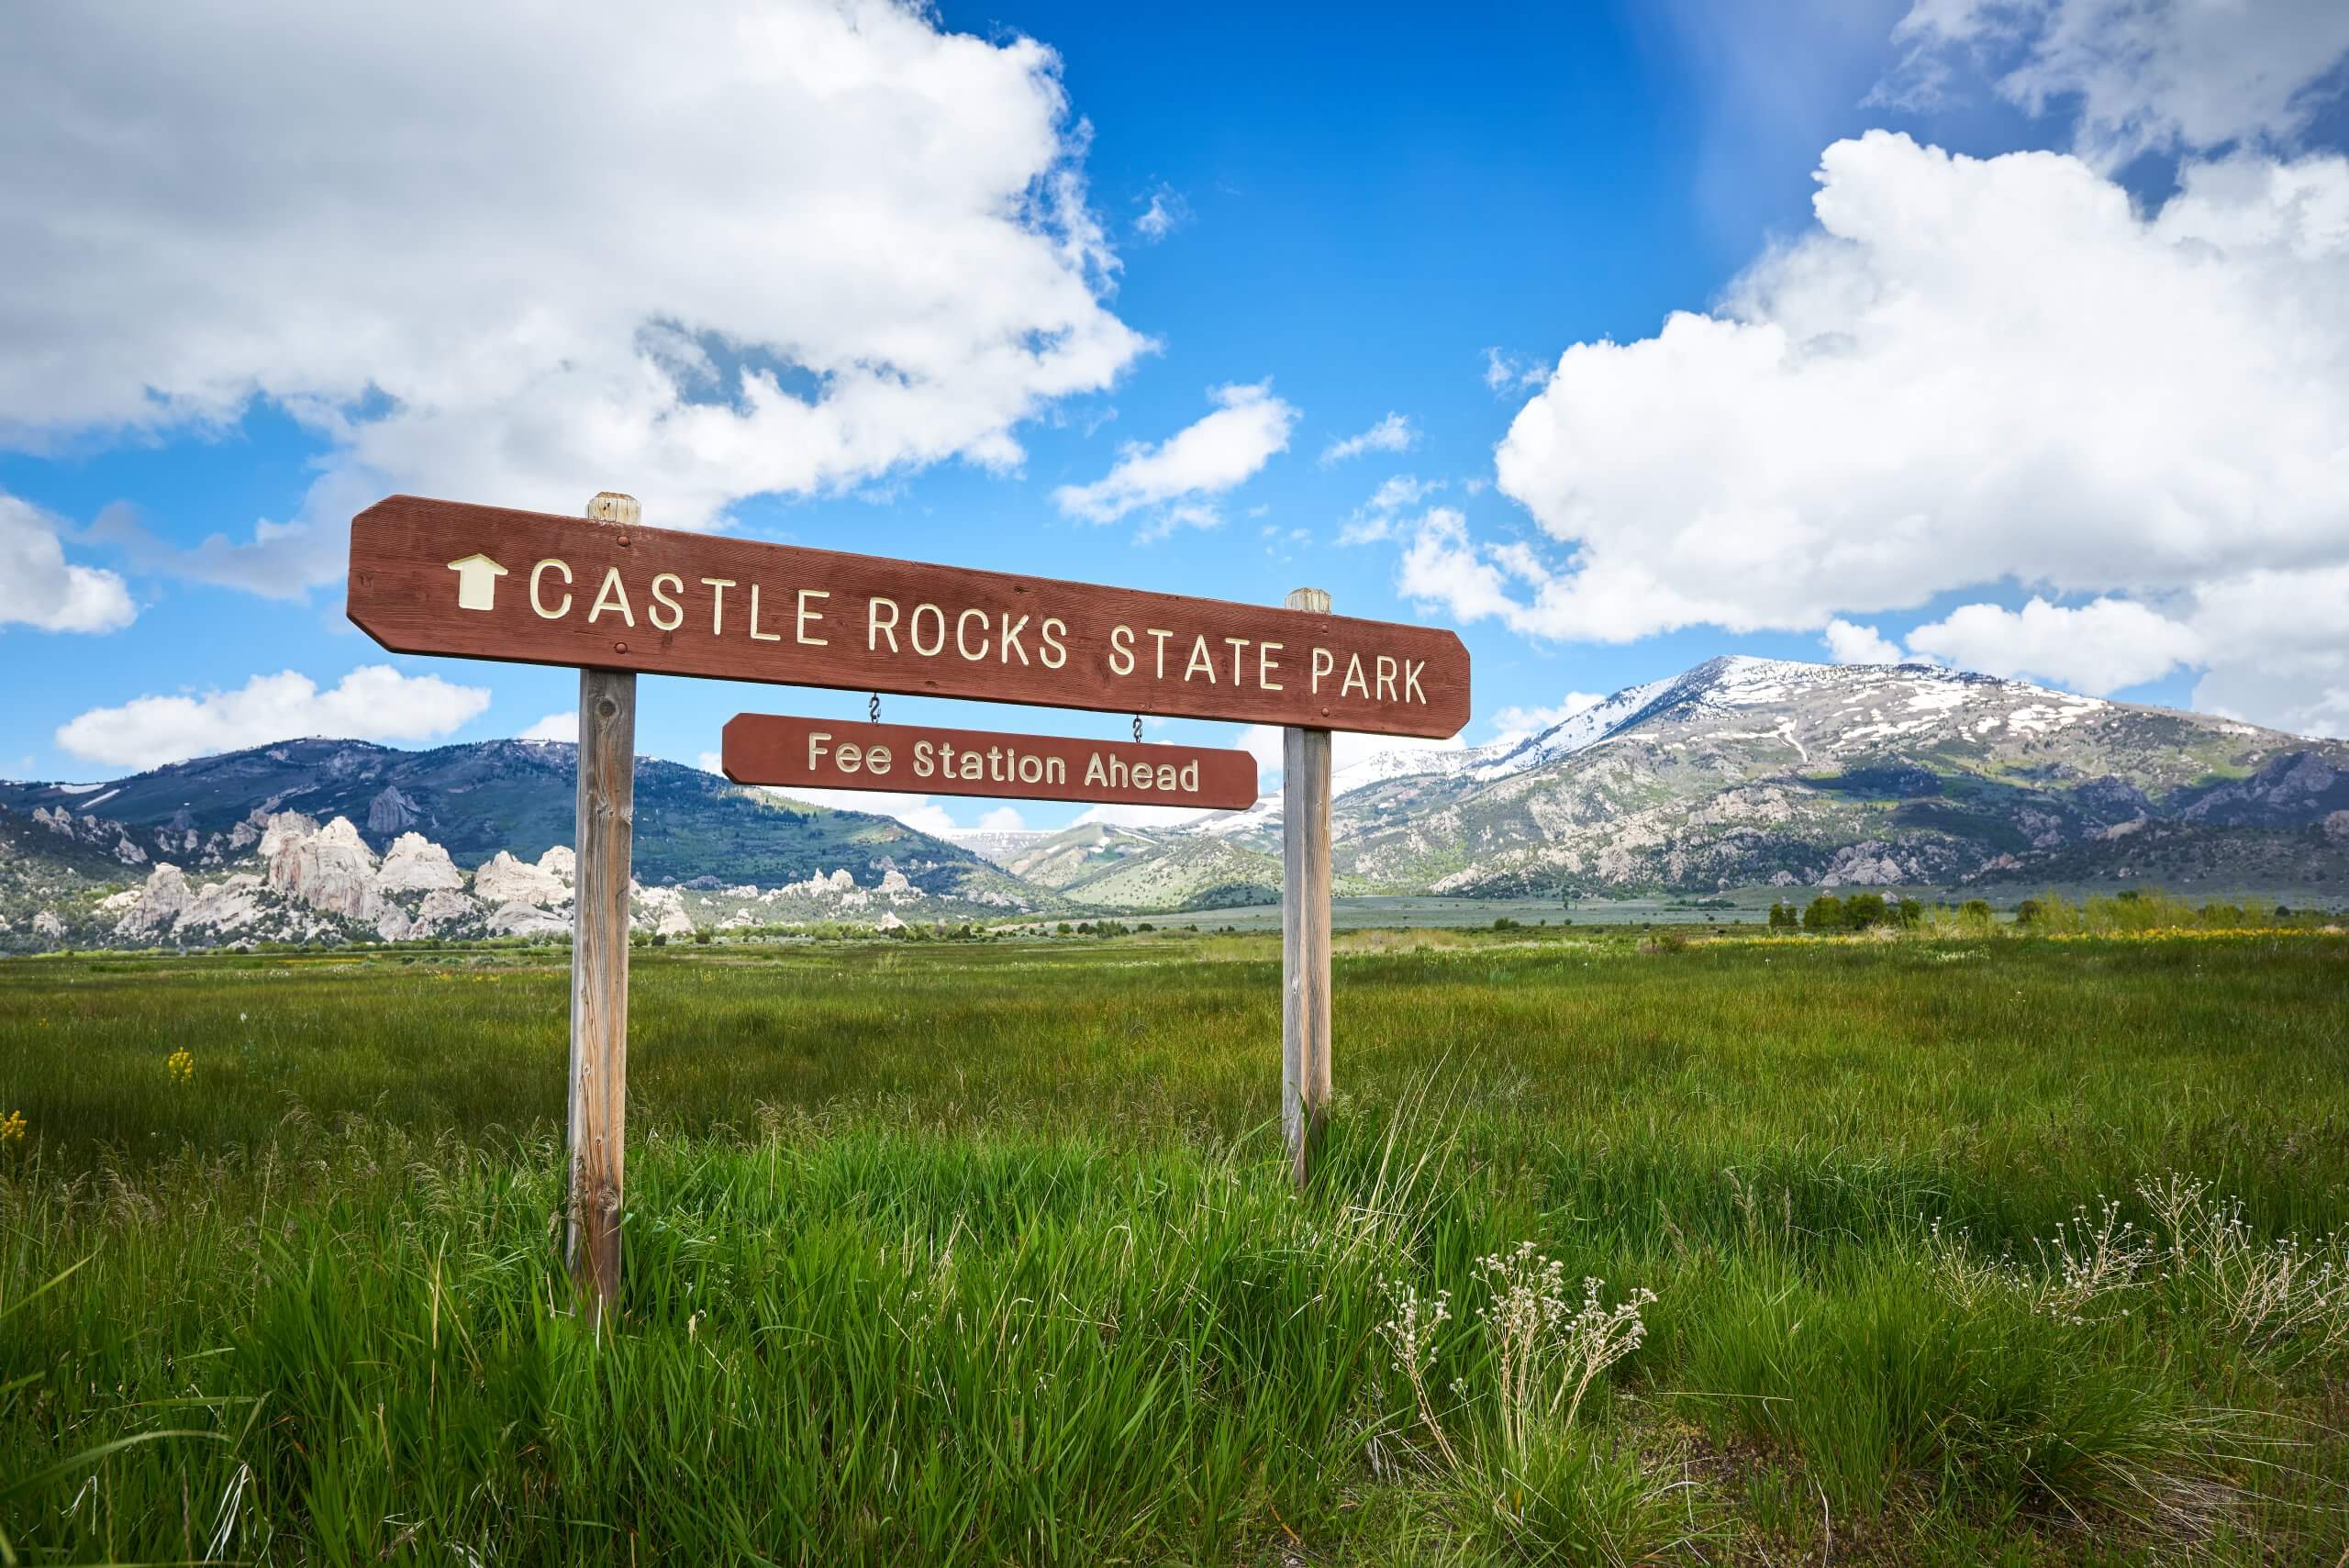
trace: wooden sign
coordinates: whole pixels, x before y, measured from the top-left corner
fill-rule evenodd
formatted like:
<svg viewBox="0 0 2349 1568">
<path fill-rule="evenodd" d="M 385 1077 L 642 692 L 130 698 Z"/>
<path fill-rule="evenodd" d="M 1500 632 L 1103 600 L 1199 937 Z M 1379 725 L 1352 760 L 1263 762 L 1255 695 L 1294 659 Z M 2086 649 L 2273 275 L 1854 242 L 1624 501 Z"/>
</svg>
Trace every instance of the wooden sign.
<svg viewBox="0 0 2349 1568">
<path fill-rule="evenodd" d="M 748 714 L 729 719 L 722 733 L 722 766 L 727 777 L 741 784 L 1244 810 L 1257 800 L 1257 770 L 1254 756 L 1241 751 Z"/>
<path fill-rule="evenodd" d="M 1470 716 L 1467 651 L 1451 630 L 892 560 L 628 525 L 584 528 L 573 517 L 398 495 L 371 506 L 351 523 L 348 616 L 391 651 L 658 673 L 1437 738 L 1456 734 Z"/>
</svg>

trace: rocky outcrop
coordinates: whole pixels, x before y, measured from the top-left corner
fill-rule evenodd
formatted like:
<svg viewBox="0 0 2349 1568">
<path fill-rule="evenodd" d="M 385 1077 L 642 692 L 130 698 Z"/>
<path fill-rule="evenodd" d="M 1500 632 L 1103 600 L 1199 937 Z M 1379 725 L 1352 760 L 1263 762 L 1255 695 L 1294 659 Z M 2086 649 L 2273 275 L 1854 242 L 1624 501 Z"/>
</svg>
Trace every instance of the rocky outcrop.
<svg viewBox="0 0 2349 1568">
<path fill-rule="evenodd" d="M 690 936 L 696 929 L 684 906 L 683 894 L 674 887 L 647 888 L 636 884 L 632 888 L 631 907 L 631 925 L 640 929 L 648 929 L 665 937 Z"/>
<path fill-rule="evenodd" d="M 388 785 L 370 800 L 367 817 L 367 830 L 379 838 L 409 829 L 421 819 L 417 803 L 406 795 L 395 785 Z"/>
<path fill-rule="evenodd" d="M 100 912 L 112 912 L 118 899 L 124 901 L 115 927 L 117 935 L 135 940 L 171 934 L 195 898 L 181 868 L 167 862 L 154 866 L 142 888 L 105 900 Z"/>
<path fill-rule="evenodd" d="M 519 861 L 508 851 L 499 851 L 474 873 L 473 893 L 482 902 L 494 906 L 520 905 L 544 907 L 568 903 L 573 896 L 572 878 L 574 863 L 572 851 L 562 845 L 549 849 L 535 865 Z"/>
<path fill-rule="evenodd" d="M 572 930 L 572 922 L 567 916 L 553 914 L 535 905 L 517 900 L 499 906 L 488 917 L 487 930 L 494 936 L 530 936 L 564 934 Z"/>
<path fill-rule="evenodd" d="M 449 933 L 479 919 L 482 906 L 462 891 L 435 891 L 425 895 L 413 917 L 409 934 L 419 936 Z"/>
<path fill-rule="evenodd" d="M 465 880 L 444 849 L 415 832 L 403 833 L 385 852 L 376 877 L 376 887 L 384 894 L 462 889 Z"/>
<path fill-rule="evenodd" d="M 263 878 L 244 873 L 208 884 L 191 884 L 178 865 L 161 862 L 141 886 L 114 895 L 99 903 L 99 913 L 115 916 L 114 935 L 128 941 L 159 941 L 168 939 L 209 938 L 252 931 L 271 911 Z M 307 926 L 299 926 L 288 934 L 301 934 Z"/>
<path fill-rule="evenodd" d="M 65 929 L 61 920 L 53 910 L 45 908 L 36 913 L 31 921 L 31 930 L 36 937 L 46 940 L 56 941 L 61 940 L 65 934 Z"/>
<path fill-rule="evenodd" d="M 195 930 L 225 932 L 243 931 L 257 923 L 264 913 L 265 884 L 260 875 L 239 873 L 197 888 L 195 898 L 182 917 L 179 929 L 183 933 Z"/>
<path fill-rule="evenodd" d="M 799 895 L 812 897 L 845 894 L 855 890 L 855 883 L 851 873 L 844 868 L 827 874 L 819 870 L 803 882 L 788 884 L 774 891 L 784 895 Z"/>
<path fill-rule="evenodd" d="M 354 826 L 340 816 L 321 828 L 297 814 L 287 813 L 273 817 L 261 843 L 269 886 L 288 897 L 320 911 L 370 923 L 379 920 L 385 905 L 376 884 L 377 862 Z"/>
<path fill-rule="evenodd" d="M 2309 820 L 2308 808 L 2335 806 L 2349 799 L 2349 775 L 2314 751 L 2295 751 L 2273 758 L 2246 777 L 2213 787 L 2177 813 L 2182 820 L 2232 825 L 2250 825 Z"/>
</svg>

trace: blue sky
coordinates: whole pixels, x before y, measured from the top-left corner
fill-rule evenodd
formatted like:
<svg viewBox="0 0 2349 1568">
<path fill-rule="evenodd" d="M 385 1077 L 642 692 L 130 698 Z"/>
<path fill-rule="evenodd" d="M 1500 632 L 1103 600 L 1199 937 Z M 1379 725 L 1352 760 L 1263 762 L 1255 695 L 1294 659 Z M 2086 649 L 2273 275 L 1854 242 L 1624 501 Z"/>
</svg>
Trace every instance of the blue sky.
<svg viewBox="0 0 2349 1568">
<path fill-rule="evenodd" d="M 0 35 L 22 78 L 0 102 L 0 211 L 34 241 L 0 336 L 25 345 L 0 392 L 0 652 L 10 673 L 0 774 L 74 780 L 317 728 L 415 745 L 521 733 L 575 705 L 566 673 L 386 655 L 342 621 L 335 520 L 390 487 L 567 511 L 605 487 L 645 495 L 648 519 L 822 546 L 1264 602 L 1314 584 L 1348 613 L 1457 625 L 1475 662 L 1475 743 L 1543 711 L 1732 651 L 1815 659 L 1911 655 L 2325 733 L 2349 731 L 2349 655 L 2334 622 L 2349 574 L 2349 465 L 2339 413 L 2349 335 L 2349 183 L 2338 91 L 2349 37 L 2331 7 L 2277 1 L 2217 36 L 2199 7 L 2089 0 L 1460 8 L 944 5 L 933 16 L 743 2 L 654 38 L 624 8 L 581 7 L 568 54 L 544 61 L 460 9 L 419 13 L 405 40 L 314 20 L 239 42 L 261 20 L 193 5 L 164 37 L 123 36 L 77 12 L 14 12 Z M 736 710 L 861 715 L 863 695 L 645 679 L 639 749 L 692 763 Z M 887 718 L 1113 734 L 1126 719 L 888 698 Z M 646 104 L 554 136 L 529 121 L 600 65 Z M 852 406 L 850 365 L 908 368 L 903 406 Z M 924 826 L 979 823 L 994 802 L 901 801 Z M 430 120 L 385 123 L 414 70 L 439 98 Z M 1065 346 L 1007 365 L 999 341 L 1056 332 Z M 798 403 L 757 417 L 741 372 Z M 1238 727 L 1174 723 L 1163 736 L 1226 744 Z M 779 29 L 768 72 L 742 27 Z M 1077 807 L 1030 806 L 1028 826 L 1066 822 Z"/>
</svg>

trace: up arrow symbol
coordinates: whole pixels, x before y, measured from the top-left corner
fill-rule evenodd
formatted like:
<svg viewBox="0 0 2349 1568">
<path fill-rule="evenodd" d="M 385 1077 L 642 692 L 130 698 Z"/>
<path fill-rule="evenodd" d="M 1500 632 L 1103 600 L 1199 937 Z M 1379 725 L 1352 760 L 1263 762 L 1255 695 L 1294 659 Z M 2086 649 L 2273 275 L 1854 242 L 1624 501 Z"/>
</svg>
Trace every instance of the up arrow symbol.
<svg viewBox="0 0 2349 1568">
<path fill-rule="evenodd" d="M 508 574 L 508 570 L 484 554 L 475 553 L 448 563 L 449 569 L 459 573 L 458 605 L 462 610 L 492 611 L 495 606 L 496 578 Z"/>
</svg>

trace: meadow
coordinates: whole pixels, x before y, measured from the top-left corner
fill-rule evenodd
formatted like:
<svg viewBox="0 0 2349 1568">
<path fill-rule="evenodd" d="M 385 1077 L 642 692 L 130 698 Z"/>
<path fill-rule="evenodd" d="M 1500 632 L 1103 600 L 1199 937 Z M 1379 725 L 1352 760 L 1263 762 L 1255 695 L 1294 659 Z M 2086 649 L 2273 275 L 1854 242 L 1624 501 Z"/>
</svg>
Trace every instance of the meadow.
<svg viewBox="0 0 2349 1568">
<path fill-rule="evenodd" d="M 2338 929 L 1709 937 L 1560 929 L 1342 934 L 1336 968 L 1336 1107 L 1322 1169 L 1300 1196 L 1278 1158 L 1277 939 L 1174 933 L 1033 941 L 748 944 L 639 951 L 632 986 L 627 1277 L 619 1321 L 596 1333 L 575 1313 L 556 1258 L 566 982 L 560 950 L 56 957 L 1 967 L 0 1284 L 0 1561 L 187 1562 L 2339 1563 L 2349 1551 L 2349 950 Z"/>
</svg>

